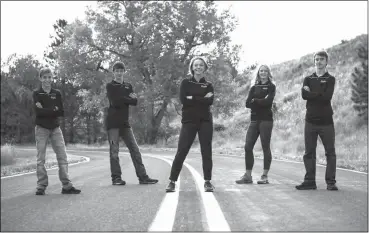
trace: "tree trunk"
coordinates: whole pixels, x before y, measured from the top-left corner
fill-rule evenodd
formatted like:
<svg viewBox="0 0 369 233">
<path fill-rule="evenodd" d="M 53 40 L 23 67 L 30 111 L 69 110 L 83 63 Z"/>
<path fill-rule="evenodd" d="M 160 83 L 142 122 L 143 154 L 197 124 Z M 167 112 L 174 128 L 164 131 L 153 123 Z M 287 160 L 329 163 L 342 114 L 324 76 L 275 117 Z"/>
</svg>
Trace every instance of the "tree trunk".
<svg viewBox="0 0 369 233">
<path fill-rule="evenodd" d="M 21 129 L 20 124 L 18 121 L 17 130 L 17 138 L 16 142 L 20 144 L 21 144 L 22 140 L 21 139 Z"/>
<path fill-rule="evenodd" d="M 147 107 L 147 116 L 146 120 L 148 124 L 145 131 L 144 142 L 152 145 L 153 144 L 157 143 L 157 136 L 159 129 L 161 125 L 161 122 L 167 109 L 167 106 L 169 102 L 170 98 L 169 94 L 165 95 L 164 100 L 160 107 L 159 111 L 155 115 L 155 104 L 154 91 L 155 93 L 154 86 L 153 81 L 152 81 L 150 72 L 146 68 L 142 67 L 142 63 L 140 63 L 139 67 L 138 67 L 142 74 L 144 78 L 144 82 L 145 82 L 148 88 L 147 89 L 147 96 L 146 96 L 149 102 L 148 106 Z"/>
<path fill-rule="evenodd" d="M 74 123 L 72 118 L 70 121 L 69 136 L 69 141 L 70 143 L 74 143 Z"/>
<path fill-rule="evenodd" d="M 148 104 L 147 109 L 146 120 L 147 126 L 145 132 L 144 140 L 145 144 L 154 144 L 152 143 L 151 142 L 151 135 L 154 133 L 152 128 L 153 128 L 154 109 L 154 104 L 155 100 L 153 94 L 153 88 L 152 84 L 148 84 L 149 87 L 147 93 L 147 99 L 149 103 Z"/>
<path fill-rule="evenodd" d="M 167 98 L 163 101 L 163 102 L 160 108 L 160 109 L 156 115 L 152 115 L 151 118 L 151 123 L 150 127 L 148 131 L 148 143 L 151 144 L 156 144 L 157 142 L 157 136 L 159 129 L 161 125 L 162 120 L 167 109 L 168 103 L 169 102 Z"/>
<path fill-rule="evenodd" d="M 86 119 L 87 135 L 87 142 L 89 146 L 91 143 L 91 116 L 89 113 L 86 115 Z"/>
<path fill-rule="evenodd" d="M 98 130 L 98 121 L 97 123 L 98 119 L 97 114 L 95 114 L 93 120 L 93 141 L 96 145 L 97 141 L 97 140 L 98 136 L 97 138 Z"/>
</svg>

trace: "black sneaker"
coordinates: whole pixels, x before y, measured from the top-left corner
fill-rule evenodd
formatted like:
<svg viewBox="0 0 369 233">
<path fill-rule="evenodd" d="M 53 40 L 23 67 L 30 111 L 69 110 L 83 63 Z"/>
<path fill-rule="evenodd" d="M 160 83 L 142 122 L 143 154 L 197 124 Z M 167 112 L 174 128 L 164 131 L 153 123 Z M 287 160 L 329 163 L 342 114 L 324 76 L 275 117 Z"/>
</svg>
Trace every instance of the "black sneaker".
<svg viewBox="0 0 369 233">
<path fill-rule="evenodd" d="M 45 190 L 43 189 L 37 189 L 36 193 L 34 194 L 39 195 L 45 195 Z"/>
<path fill-rule="evenodd" d="M 171 181 L 168 185 L 166 189 L 166 192 L 175 192 L 175 182 L 173 182 Z"/>
<path fill-rule="evenodd" d="M 240 179 L 235 181 L 237 184 L 249 184 L 253 183 L 252 176 L 250 176 L 245 173 Z"/>
<path fill-rule="evenodd" d="M 256 184 L 269 184 L 268 179 L 269 178 L 265 175 L 262 175 L 260 180 L 256 182 L 258 183 Z"/>
<path fill-rule="evenodd" d="M 113 181 L 112 180 L 112 185 L 124 185 L 127 183 L 123 180 L 121 179 L 117 179 Z"/>
<path fill-rule="evenodd" d="M 307 182 L 305 181 L 299 185 L 295 186 L 296 189 L 301 190 L 313 190 L 317 189 L 316 183 L 314 182 Z"/>
<path fill-rule="evenodd" d="M 62 187 L 62 192 L 60 193 L 65 194 L 77 194 L 81 193 L 81 190 L 77 189 L 74 187 L 71 188 L 67 190 L 63 188 Z"/>
<path fill-rule="evenodd" d="M 338 187 L 334 184 L 327 184 L 327 190 L 333 191 L 337 191 L 338 189 Z"/>
<path fill-rule="evenodd" d="M 139 184 L 155 184 L 159 181 L 157 179 L 153 179 L 149 177 L 146 178 L 141 180 L 139 180 Z"/>
<path fill-rule="evenodd" d="M 205 181 L 204 186 L 205 192 L 213 192 L 214 191 L 214 187 L 211 183 L 210 181 Z"/>
</svg>

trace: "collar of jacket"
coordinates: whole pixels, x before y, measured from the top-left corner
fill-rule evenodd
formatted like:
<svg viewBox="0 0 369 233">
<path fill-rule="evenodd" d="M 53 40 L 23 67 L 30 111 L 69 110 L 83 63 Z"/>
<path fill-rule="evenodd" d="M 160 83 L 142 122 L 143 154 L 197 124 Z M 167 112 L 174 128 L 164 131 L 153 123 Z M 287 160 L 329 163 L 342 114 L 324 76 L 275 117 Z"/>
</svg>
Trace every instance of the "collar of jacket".
<svg viewBox="0 0 369 233">
<path fill-rule="evenodd" d="M 326 71 L 322 76 L 318 76 L 315 71 L 311 76 L 315 78 L 320 77 L 330 77 L 330 75 L 328 71 Z"/>
<path fill-rule="evenodd" d="M 127 83 L 123 81 L 122 83 L 117 82 L 114 80 L 112 80 L 112 83 L 115 84 L 125 85 Z"/>
<path fill-rule="evenodd" d="M 199 81 L 199 83 L 205 83 L 206 82 L 205 77 L 202 77 Z M 193 75 L 190 80 L 194 82 L 198 82 L 197 81 L 194 77 Z"/>
<path fill-rule="evenodd" d="M 260 80 L 257 84 L 256 82 L 256 85 L 269 85 L 271 83 L 269 79 L 268 80 L 266 83 L 263 84 Z"/>
<path fill-rule="evenodd" d="M 40 85 L 38 91 L 43 93 L 47 93 L 42 87 L 42 85 Z M 51 87 L 50 92 L 50 93 L 54 93 L 55 91 L 55 89 Z"/>
</svg>

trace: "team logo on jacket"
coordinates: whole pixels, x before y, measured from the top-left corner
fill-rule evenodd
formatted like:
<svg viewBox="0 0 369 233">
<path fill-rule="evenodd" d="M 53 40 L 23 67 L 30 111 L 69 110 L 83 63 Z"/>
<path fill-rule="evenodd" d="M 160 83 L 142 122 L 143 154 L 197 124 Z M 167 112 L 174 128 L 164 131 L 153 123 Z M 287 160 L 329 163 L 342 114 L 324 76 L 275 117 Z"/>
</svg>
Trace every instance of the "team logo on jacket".
<svg viewBox="0 0 369 233">
<path fill-rule="evenodd" d="M 51 99 L 56 99 L 56 95 L 53 93 L 50 95 Z"/>
<path fill-rule="evenodd" d="M 268 88 L 266 87 L 264 87 L 263 90 L 268 90 Z"/>
<path fill-rule="evenodd" d="M 200 86 L 203 88 L 206 88 L 207 86 L 208 85 L 204 84 Z"/>
</svg>

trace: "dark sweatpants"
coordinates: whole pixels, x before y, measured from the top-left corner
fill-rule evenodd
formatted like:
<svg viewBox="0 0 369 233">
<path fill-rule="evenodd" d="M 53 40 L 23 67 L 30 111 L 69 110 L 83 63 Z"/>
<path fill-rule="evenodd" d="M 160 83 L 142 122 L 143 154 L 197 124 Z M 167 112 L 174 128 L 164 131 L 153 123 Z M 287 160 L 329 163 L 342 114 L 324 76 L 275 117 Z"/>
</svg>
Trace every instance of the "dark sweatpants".
<svg viewBox="0 0 369 233">
<path fill-rule="evenodd" d="M 272 157 L 270 146 L 270 143 L 273 125 L 273 121 L 262 121 L 251 121 L 246 135 L 245 152 L 245 156 L 246 170 L 252 170 L 254 164 L 254 160 L 253 149 L 256 142 L 260 134 L 260 138 L 262 146 L 264 157 L 264 169 L 269 171 L 271 165 Z"/>
<path fill-rule="evenodd" d="M 326 171 L 325 175 L 325 179 L 327 184 L 335 184 L 336 182 L 335 178 L 336 170 L 336 164 L 335 141 L 335 135 L 334 124 L 326 125 L 318 125 L 307 122 L 305 122 L 305 134 L 304 132 L 305 140 L 305 153 L 303 157 L 304 162 L 306 170 L 306 174 L 304 180 L 307 182 L 315 182 L 316 170 L 316 154 L 317 140 L 318 134 L 322 142 L 325 149 L 325 153 L 327 161 Z"/>
<path fill-rule="evenodd" d="M 211 180 L 213 163 L 212 162 L 212 145 L 213 125 L 211 121 L 202 121 L 198 123 L 183 123 L 182 126 L 179 138 L 177 153 L 176 154 L 173 162 L 169 179 L 173 181 L 177 181 L 178 177 L 183 165 L 185 159 L 198 132 L 198 134 L 201 150 L 203 170 L 204 180 Z"/>
</svg>

